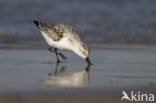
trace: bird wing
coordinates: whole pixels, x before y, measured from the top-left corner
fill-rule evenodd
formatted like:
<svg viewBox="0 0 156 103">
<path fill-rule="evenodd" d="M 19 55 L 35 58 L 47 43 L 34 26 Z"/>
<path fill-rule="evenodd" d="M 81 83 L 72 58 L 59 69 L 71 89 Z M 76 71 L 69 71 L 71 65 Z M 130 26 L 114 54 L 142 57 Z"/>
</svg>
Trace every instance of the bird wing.
<svg viewBox="0 0 156 103">
<path fill-rule="evenodd" d="M 39 29 L 43 32 L 47 34 L 49 37 L 55 41 L 58 41 L 65 36 L 71 41 L 76 40 L 80 41 L 81 40 L 80 37 L 79 33 L 72 27 L 66 24 L 48 24 L 34 20 L 34 22 Z"/>
<path fill-rule="evenodd" d="M 67 36 L 69 40 L 76 40 L 80 41 L 80 36 L 77 30 L 76 30 L 72 27 L 70 25 L 64 24 L 59 24 L 55 26 L 62 29 L 61 30 L 65 31 L 64 32 L 63 36 L 64 35 L 66 35 Z"/>
<path fill-rule="evenodd" d="M 60 29 L 64 31 L 63 36 L 66 36 L 71 44 L 74 44 L 75 41 L 79 42 L 80 44 L 81 42 L 81 46 L 87 50 L 88 49 L 89 50 L 85 43 L 82 41 L 80 36 L 77 30 L 76 30 L 72 27 L 70 25 L 64 24 L 58 24 L 54 27 L 58 28 L 62 28 Z"/>
<path fill-rule="evenodd" d="M 59 41 L 62 37 L 63 39 L 63 35 L 65 32 L 63 29 L 58 27 L 57 25 L 53 24 L 46 24 L 47 26 L 44 31 L 47 35 L 55 41 Z"/>
<path fill-rule="evenodd" d="M 55 41 L 59 41 L 63 36 L 64 31 L 62 30 L 64 29 L 58 28 L 57 24 L 48 24 L 34 20 L 34 22 L 36 25 L 41 31 L 42 32 L 43 32 L 49 37 L 53 40 Z"/>
</svg>

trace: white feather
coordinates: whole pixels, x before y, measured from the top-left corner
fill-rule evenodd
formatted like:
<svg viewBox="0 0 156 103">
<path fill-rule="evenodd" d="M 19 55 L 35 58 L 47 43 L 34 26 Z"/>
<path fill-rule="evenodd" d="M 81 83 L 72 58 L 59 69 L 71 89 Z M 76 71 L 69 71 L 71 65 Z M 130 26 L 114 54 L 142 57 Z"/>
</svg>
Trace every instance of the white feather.
<svg viewBox="0 0 156 103">
<path fill-rule="evenodd" d="M 59 40 L 61 41 L 55 41 L 48 37 L 48 35 L 46 33 L 42 32 L 42 34 L 49 46 L 54 46 L 52 47 L 58 48 L 62 50 L 73 50 L 73 45 L 70 43 L 69 42 L 68 38 L 64 37 L 61 39 Z"/>
</svg>

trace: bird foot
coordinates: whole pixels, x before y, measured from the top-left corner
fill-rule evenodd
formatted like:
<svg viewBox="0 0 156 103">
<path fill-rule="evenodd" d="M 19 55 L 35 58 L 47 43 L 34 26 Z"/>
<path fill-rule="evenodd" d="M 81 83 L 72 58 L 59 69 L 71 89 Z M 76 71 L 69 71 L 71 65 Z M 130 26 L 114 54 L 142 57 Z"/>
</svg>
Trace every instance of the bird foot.
<svg viewBox="0 0 156 103">
<path fill-rule="evenodd" d="M 57 63 L 61 63 L 61 61 L 59 60 L 57 60 Z"/>
<path fill-rule="evenodd" d="M 67 57 L 62 54 L 63 53 L 58 53 L 62 58 L 63 60 L 67 60 Z"/>
<path fill-rule="evenodd" d="M 48 49 L 48 50 L 57 54 L 61 56 L 63 60 L 67 60 L 67 57 L 61 53 L 53 50 L 50 46 Z M 62 61 L 59 60 L 56 62 L 60 63 Z"/>
</svg>

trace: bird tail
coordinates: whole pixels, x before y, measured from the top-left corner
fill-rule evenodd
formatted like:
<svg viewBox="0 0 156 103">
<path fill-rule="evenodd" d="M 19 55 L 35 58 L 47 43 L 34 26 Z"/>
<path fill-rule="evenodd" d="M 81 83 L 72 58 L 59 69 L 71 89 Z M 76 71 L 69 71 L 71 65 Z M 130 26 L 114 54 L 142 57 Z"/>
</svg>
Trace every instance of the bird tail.
<svg viewBox="0 0 156 103">
<path fill-rule="evenodd" d="M 34 23 L 39 29 L 40 27 L 39 28 L 40 22 L 36 20 L 33 20 Z"/>
<path fill-rule="evenodd" d="M 33 20 L 34 23 L 42 32 L 46 26 L 47 28 L 47 24 L 45 23 L 39 22 L 41 21 Z"/>
<path fill-rule="evenodd" d="M 36 20 L 33 20 L 34 24 L 42 31 L 46 29 L 45 28 L 49 27 L 47 26 L 49 25 L 43 22 L 40 22 Z"/>
</svg>

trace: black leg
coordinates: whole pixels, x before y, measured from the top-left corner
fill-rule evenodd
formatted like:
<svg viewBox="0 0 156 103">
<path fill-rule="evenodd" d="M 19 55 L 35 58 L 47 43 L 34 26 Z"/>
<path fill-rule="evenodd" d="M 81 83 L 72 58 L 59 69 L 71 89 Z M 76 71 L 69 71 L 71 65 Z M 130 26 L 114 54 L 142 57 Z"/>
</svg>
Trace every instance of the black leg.
<svg viewBox="0 0 156 103">
<path fill-rule="evenodd" d="M 62 58 L 63 60 L 67 60 L 67 57 L 62 54 L 63 53 L 58 52 L 58 53 Z"/>
<path fill-rule="evenodd" d="M 57 48 L 55 48 L 55 52 L 57 59 L 57 63 L 58 63 L 62 62 L 59 60 L 58 54 L 60 53 L 57 52 Z"/>
<path fill-rule="evenodd" d="M 55 47 L 56 50 L 53 50 L 52 47 L 48 47 L 50 48 L 48 50 L 54 53 L 58 53 L 56 54 L 61 56 L 63 60 L 67 60 L 66 56 L 65 56 L 61 53 L 57 51 L 57 49 Z"/>
<path fill-rule="evenodd" d="M 55 71 L 55 75 L 57 75 L 57 74 L 59 63 L 57 62 Z"/>
<path fill-rule="evenodd" d="M 60 63 L 60 61 L 58 57 L 58 54 L 60 53 L 58 53 L 56 48 L 54 49 L 51 47 L 50 46 L 48 50 L 56 54 L 57 62 L 58 63 Z"/>
</svg>

